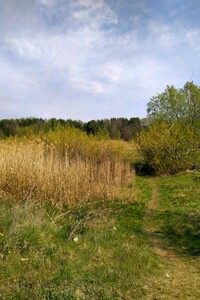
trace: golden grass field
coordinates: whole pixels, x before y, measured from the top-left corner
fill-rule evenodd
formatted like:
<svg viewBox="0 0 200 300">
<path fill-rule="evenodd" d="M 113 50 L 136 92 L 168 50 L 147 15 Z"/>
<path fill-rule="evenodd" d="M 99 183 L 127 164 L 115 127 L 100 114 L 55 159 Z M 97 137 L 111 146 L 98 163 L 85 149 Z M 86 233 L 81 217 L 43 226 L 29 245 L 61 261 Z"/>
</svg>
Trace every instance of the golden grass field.
<svg viewBox="0 0 200 300">
<path fill-rule="evenodd" d="M 1 171 L 0 178 L 0 193 L 16 199 L 31 199 L 50 200 L 58 205 L 64 203 L 68 205 L 72 205 L 89 200 L 96 199 L 112 199 L 120 197 L 120 190 L 122 185 L 132 180 L 133 172 L 131 169 L 130 163 L 136 151 L 133 143 L 127 143 L 122 141 L 100 140 L 93 137 L 89 137 L 84 133 L 74 129 L 65 129 L 37 136 L 14 138 L 0 141 L 0 167 Z"/>
</svg>

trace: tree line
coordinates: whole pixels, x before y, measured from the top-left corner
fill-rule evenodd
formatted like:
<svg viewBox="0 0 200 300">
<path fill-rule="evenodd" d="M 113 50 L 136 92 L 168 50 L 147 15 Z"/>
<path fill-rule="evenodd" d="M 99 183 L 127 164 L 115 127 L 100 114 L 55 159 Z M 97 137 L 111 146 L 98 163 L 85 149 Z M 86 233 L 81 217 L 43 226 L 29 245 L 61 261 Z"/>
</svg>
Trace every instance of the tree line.
<svg viewBox="0 0 200 300">
<path fill-rule="evenodd" d="M 99 136 L 103 138 L 120 139 L 127 141 L 134 139 L 139 132 L 145 127 L 145 122 L 139 118 L 135 117 L 129 119 L 125 118 L 116 118 L 97 120 L 92 120 L 88 122 L 84 122 L 75 120 L 67 119 L 68 120 L 54 118 L 48 119 L 44 119 L 40 118 L 30 117 L 31 118 L 10 119 L 6 119 L 0 120 L 0 137 L 3 138 L 11 136 L 22 136 L 30 133 L 34 133 L 36 134 L 42 131 L 47 132 L 51 130 L 55 130 L 56 128 L 67 127 L 72 127 L 80 129 L 84 131 L 89 135 Z"/>
</svg>

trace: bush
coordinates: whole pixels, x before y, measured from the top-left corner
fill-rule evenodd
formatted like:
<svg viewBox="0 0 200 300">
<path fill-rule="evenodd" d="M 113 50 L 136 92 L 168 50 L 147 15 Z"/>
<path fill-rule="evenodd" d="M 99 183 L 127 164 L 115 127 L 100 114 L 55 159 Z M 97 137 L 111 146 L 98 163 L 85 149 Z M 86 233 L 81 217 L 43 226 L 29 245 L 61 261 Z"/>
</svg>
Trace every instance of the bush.
<svg viewBox="0 0 200 300">
<path fill-rule="evenodd" d="M 140 151 L 143 157 L 143 161 L 139 165 L 138 163 L 139 170 L 147 173 L 160 175 L 167 174 L 174 174 L 178 172 L 183 170 L 190 169 L 197 165 L 200 160 L 199 151 L 192 151 L 192 149 L 198 149 L 198 139 L 193 129 L 182 122 L 175 121 L 170 123 L 165 121 L 155 121 L 151 123 L 148 129 L 142 131 L 140 135 L 137 138 L 137 142 L 140 148 Z"/>
</svg>

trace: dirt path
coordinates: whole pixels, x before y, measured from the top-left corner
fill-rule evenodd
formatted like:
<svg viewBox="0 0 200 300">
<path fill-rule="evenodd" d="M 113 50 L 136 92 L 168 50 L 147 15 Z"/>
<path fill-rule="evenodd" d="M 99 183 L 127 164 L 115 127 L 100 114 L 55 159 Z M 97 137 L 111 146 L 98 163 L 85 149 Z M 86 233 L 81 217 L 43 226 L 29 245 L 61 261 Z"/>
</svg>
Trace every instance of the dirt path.
<svg viewBox="0 0 200 300">
<path fill-rule="evenodd" d="M 155 178 L 147 180 L 152 189 L 152 198 L 149 203 L 144 222 L 145 223 L 144 228 L 149 240 L 151 246 L 154 253 L 158 255 L 163 263 L 166 270 L 163 274 L 154 277 L 149 287 L 147 299 L 151 300 L 155 299 L 164 299 L 168 300 L 177 299 L 185 300 L 189 299 L 191 300 L 200 299 L 200 259 L 184 255 L 177 254 L 174 249 L 170 248 L 162 237 L 162 233 L 157 222 L 155 222 L 155 212 L 160 209 L 160 198 L 158 185 Z"/>
<path fill-rule="evenodd" d="M 169 249 L 166 249 L 166 247 L 161 239 L 162 234 L 159 228 L 155 223 L 153 220 L 154 215 L 157 209 L 158 210 L 159 210 L 159 206 L 160 198 L 157 182 L 153 179 L 152 178 L 148 180 L 149 185 L 151 186 L 152 192 L 152 198 L 148 205 L 147 211 L 144 220 L 145 226 L 145 230 L 150 240 L 150 242 L 153 248 L 154 252 L 162 256 L 171 256 L 173 255 Z"/>
</svg>

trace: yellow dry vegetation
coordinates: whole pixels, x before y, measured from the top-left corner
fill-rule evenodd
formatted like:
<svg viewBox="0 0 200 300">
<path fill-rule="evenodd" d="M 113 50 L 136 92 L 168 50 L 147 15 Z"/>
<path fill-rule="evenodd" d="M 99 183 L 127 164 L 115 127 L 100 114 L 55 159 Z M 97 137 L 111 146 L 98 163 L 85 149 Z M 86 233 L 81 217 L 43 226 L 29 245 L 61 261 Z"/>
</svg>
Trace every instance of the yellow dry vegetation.
<svg viewBox="0 0 200 300">
<path fill-rule="evenodd" d="M 0 141 L 0 193 L 16 199 L 29 199 L 50 200 L 58 205 L 64 203 L 68 205 L 73 205 L 85 201 L 95 199 L 108 199 L 119 198 L 121 186 L 133 180 L 133 172 L 131 168 L 131 163 L 136 155 L 137 150 L 134 144 L 121 141 L 115 141 L 99 139 L 92 136 L 88 136 L 84 133 L 76 129 L 69 128 L 65 128 L 35 136 L 11 138 Z"/>
</svg>

